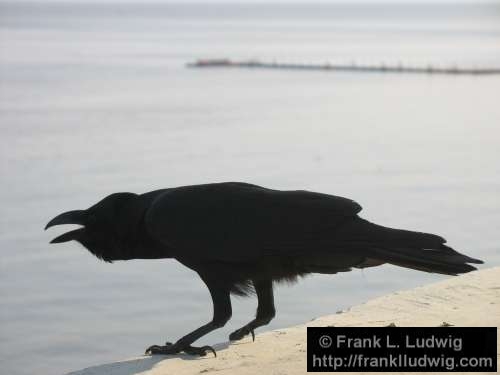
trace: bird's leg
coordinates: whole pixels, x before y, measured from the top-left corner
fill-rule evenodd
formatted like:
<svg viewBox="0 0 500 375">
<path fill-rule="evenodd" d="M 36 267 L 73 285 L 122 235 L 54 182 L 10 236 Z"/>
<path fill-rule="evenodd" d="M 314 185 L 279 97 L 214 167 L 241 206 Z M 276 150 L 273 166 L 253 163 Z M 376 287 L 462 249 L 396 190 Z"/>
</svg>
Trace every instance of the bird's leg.
<svg viewBox="0 0 500 375">
<path fill-rule="evenodd" d="M 255 319 L 239 329 L 231 333 L 229 337 L 230 340 L 239 340 L 251 333 L 253 341 L 255 338 L 254 329 L 267 324 L 274 318 L 275 314 L 272 280 L 258 280 L 260 281 L 253 280 L 253 284 L 255 289 L 258 300 L 258 305 Z"/>
<path fill-rule="evenodd" d="M 230 289 L 220 283 L 212 282 L 204 279 L 209 289 L 212 298 L 214 311 L 212 320 L 206 324 L 186 335 L 173 344 L 168 342 L 164 346 L 156 345 L 152 345 L 146 350 L 146 354 L 175 354 L 181 352 L 189 354 L 204 356 L 210 351 L 216 356 L 215 350 L 209 346 L 195 347 L 190 345 L 195 341 L 201 337 L 218 328 L 223 327 L 230 318 L 232 313 L 230 297 Z"/>
</svg>

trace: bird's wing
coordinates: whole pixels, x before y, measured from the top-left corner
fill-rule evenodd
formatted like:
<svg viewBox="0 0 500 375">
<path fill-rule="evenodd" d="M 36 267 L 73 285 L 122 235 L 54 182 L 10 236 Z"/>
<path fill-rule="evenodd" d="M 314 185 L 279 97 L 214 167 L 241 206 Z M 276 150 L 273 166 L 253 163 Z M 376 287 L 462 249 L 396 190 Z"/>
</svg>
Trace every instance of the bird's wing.
<svg viewBox="0 0 500 375">
<path fill-rule="evenodd" d="M 341 197 L 305 191 L 279 191 L 242 183 L 220 183 L 214 184 L 188 186 L 168 190 L 156 199 L 146 213 L 145 222 L 147 229 L 154 239 L 173 249 L 176 255 L 233 262 L 248 262 L 268 254 L 302 254 L 315 248 L 328 246 L 334 236 L 335 230 L 353 219 L 361 209 L 357 202 Z"/>
</svg>

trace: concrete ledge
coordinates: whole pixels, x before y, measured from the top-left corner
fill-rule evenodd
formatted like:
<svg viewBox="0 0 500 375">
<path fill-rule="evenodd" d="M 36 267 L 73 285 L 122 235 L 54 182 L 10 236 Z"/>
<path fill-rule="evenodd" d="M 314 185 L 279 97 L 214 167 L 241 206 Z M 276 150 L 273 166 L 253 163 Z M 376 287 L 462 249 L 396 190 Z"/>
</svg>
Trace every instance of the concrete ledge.
<svg viewBox="0 0 500 375">
<path fill-rule="evenodd" d="M 285 329 L 267 332 L 257 335 L 255 343 L 251 343 L 251 338 L 232 344 L 225 343 L 214 346 L 218 353 L 217 358 L 210 356 L 198 358 L 186 355 L 168 356 L 140 357 L 119 362 L 101 365 L 70 373 L 72 375 L 162 375 L 173 374 L 177 375 L 194 374 L 241 375 L 270 374 L 306 374 L 306 326 L 383 326 L 393 323 L 399 326 L 438 326 L 445 322 L 458 326 L 500 326 L 500 267 L 470 273 L 426 286 L 406 291 L 399 292 L 375 299 L 344 312 L 319 318 L 306 324 Z"/>
</svg>

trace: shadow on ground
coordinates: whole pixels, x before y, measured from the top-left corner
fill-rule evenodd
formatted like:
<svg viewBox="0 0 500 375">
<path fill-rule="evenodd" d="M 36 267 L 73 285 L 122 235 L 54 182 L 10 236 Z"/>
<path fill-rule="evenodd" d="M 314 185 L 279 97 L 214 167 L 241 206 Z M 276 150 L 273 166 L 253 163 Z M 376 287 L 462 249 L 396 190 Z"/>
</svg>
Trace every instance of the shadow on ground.
<svg viewBox="0 0 500 375">
<path fill-rule="evenodd" d="M 158 363 L 176 358 L 187 360 L 205 360 L 213 358 L 213 354 L 208 354 L 204 357 L 193 356 L 181 353 L 177 355 L 163 355 L 145 356 L 123 361 L 99 365 L 68 373 L 67 375 L 135 375 L 152 369 Z M 225 349 L 229 346 L 229 343 L 222 343 L 212 346 L 217 351 Z"/>
</svg>

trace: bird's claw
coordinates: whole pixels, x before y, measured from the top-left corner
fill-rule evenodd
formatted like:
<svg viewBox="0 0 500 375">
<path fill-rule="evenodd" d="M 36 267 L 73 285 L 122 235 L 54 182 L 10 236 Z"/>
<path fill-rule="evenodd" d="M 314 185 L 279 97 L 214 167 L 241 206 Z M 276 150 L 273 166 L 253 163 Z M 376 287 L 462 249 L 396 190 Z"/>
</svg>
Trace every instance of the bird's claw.
<svg viewBox="0 0 500 375">
<path fill-rule="evenodd" d="M 153 345 L 146 349 L 145 354 L 145 355 L 166 354 L 175 354 L 179 352 L 178 348 L 175 348 L 173 344 L 169 342 L 167 342 L 164 346 L 158 345 Z"/>
<path fill-rule="evenodd" d="M 212 347 L 207 345 L 205 346 L 199 347 L 187 346 L 189 347 L 183 349 L 184 352 L 188 354 L 193 355 L 206 356 L 207 353 L 210 352 L 214 354 L 214 357 L 217 357 L 216 350 Z"/>
<path fill-rule="evenodd" d="M 145 355 L 150 355 L 161 354 L 165 355 L 172 354 L 177 354 L 181 352 L 185 352 L 186 354 L 204 356 L 209 352 L 213 353 L 215 358 L 217 356 L 215 350 L 210 346 L 195 347 L 190 345 L 183 348 L 180 348 L 170 342 L 166 342 L 165 346 L 155 345 L 150 346 L 145 352 Z"/>
<path fill-rule="evenodd" d="M 251 334 L 252 338 L 252 341 L 255 341 L 255 334 L 253 329 L 248 327 L 243 327 L 231 333 L 229 337 L 230 340 L 233 341 L 239 340 L 246 336 L 246 335 Z"/>
</svg>

